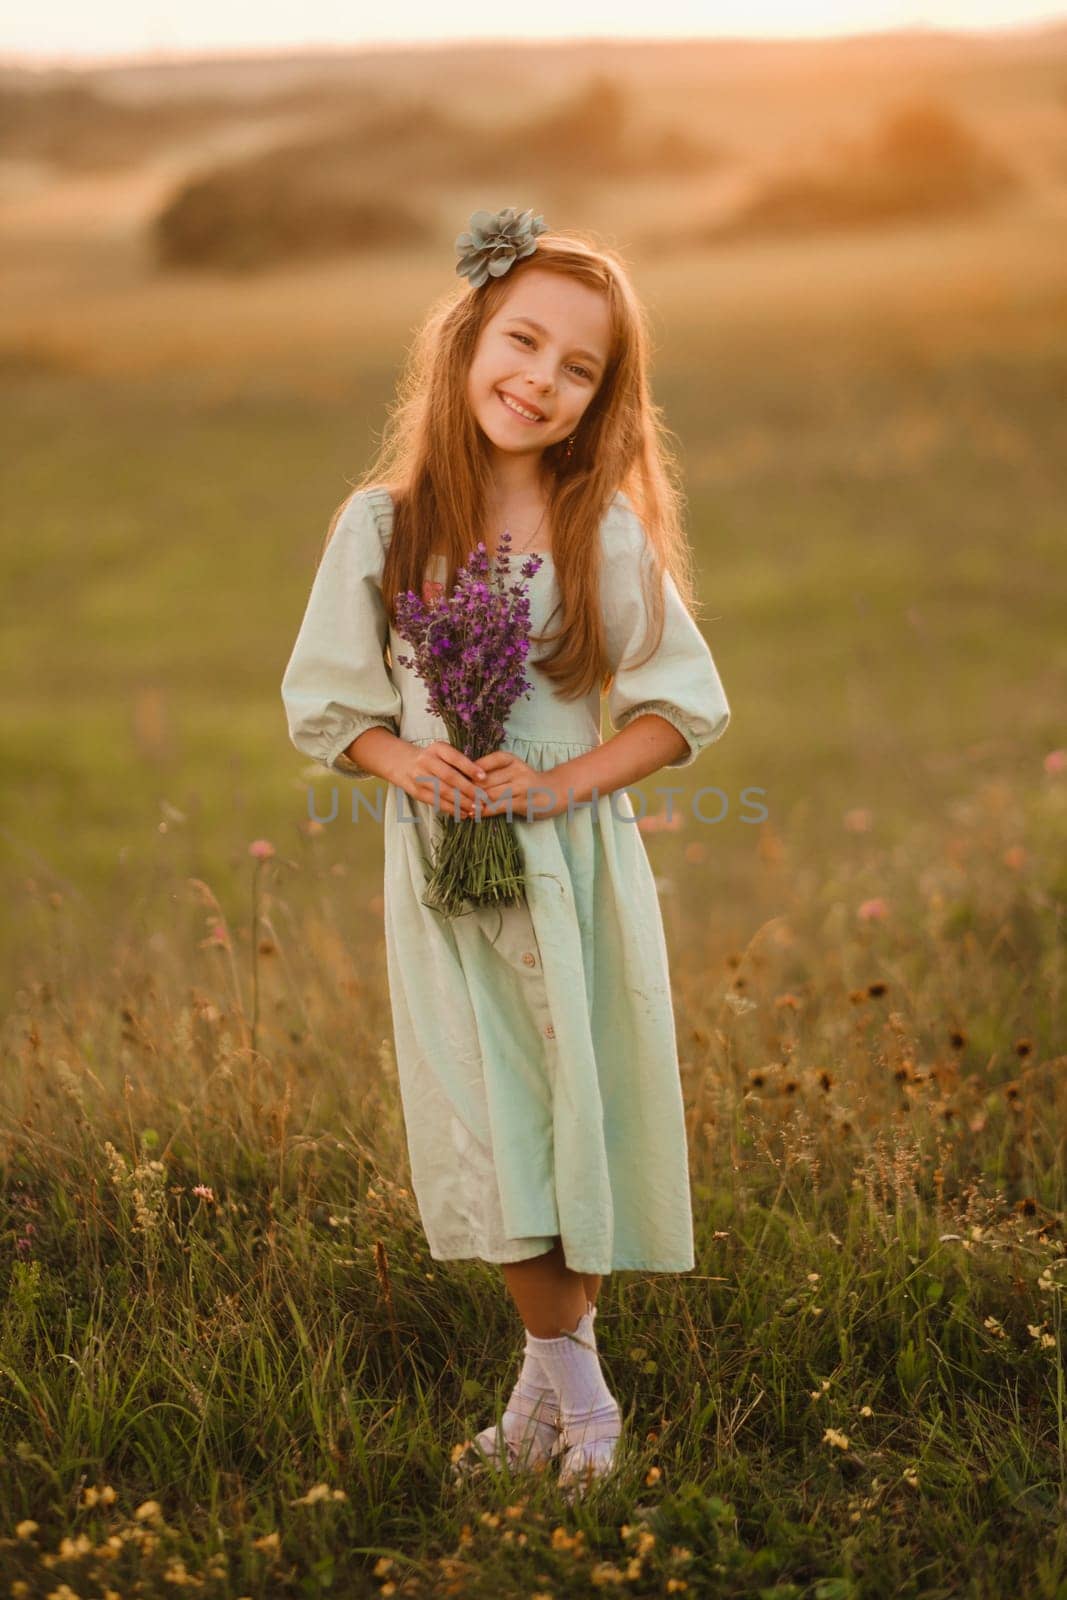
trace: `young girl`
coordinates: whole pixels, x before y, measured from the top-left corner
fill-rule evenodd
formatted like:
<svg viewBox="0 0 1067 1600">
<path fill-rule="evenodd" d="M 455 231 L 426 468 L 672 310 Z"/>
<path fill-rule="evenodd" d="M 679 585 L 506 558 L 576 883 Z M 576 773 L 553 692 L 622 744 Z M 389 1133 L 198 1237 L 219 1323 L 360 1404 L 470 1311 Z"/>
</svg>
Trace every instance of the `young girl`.
<svg viewBox="0 0 1067 1600">
<path fill-rule="evenodd" d="M 658 414 L 649 392 L 649 341 L 643 313 L 619 256 L 513 209 L 476 213 L 456 244 L 465 285 L 437 305 L 421 329 L 389 437 L 363 481 L 335 512 L 282 688 L 292 743 L 337 772 L 387 780 L 384 841 L 386 953 L 398 1072 L 415 1195 L 432 1258 L 498 1263 L 526 1329 L 524 1364 L 500 1420 L 453 1452 L 456 1475 L 506 1456 L 512 1466 L 542 1467 L 555 1455 L 570 1497 L 617 1464 L 622 1415 L 600 1366 L 593 1324 L 601 1278 L 616 1269 L 683 1273 L 694 1266 L 687 1150 L 666 947 L 655 883 L 626 787 L 665 768 L 684 768 L 725 731 L 731 715 L 714 661 L 693 616 L 694 578 Z M 394 629 L 397 591 L 447 592 L 479 538 L 492 556 L 507 528 L 514 557 L 537 552 L 543 564 L 529 581 L 532 643 L 525 670 L 534 690 L 513 706 L 501 748 L 476 762 L 448 743 L 419 679 L 396 661 L 406 648 Z M 423 905 L 439 809 L 475 818 L 507 810 L 509 799 L 527 880 L 523 902 L 448 919 Z M 601 742 L 601 695 L 606 689 L 614 736 Z"/>
</svg>

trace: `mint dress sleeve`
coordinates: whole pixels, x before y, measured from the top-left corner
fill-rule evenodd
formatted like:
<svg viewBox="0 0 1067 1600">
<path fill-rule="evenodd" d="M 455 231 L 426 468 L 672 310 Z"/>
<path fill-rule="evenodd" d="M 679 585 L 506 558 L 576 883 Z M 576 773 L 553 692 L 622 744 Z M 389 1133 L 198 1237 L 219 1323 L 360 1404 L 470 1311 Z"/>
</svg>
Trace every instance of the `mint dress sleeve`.
<svg viewBox="0 0 1067 1600">
<path fill-rule="evenodd" d="M 356 492 L 348 501 L 318 566 L 299 632 L 283 678 L 281 691 L 291 740 L 297 749 L 334 770 L 355 778 L 373 776 L 343 754 L 349 744 L 369 727 L 381 725 L 398 735 L 403 702 L 384 658 L 389 632 L 380 582 L 385 553 L 379 525 L 365 490 Z"/>
<path fill-rule="evenodd" d="M 685 738 L 689 749 L 666 766 L 678 768 L 690 765 L 704 748 L 722 736 L 730 721 L 730 710 L 715 662 L 701 631 L 685 605 L 672 575 L 663 573 L 664 621 L 662 638 L 655 652 L 640 665 L 635 664 L 647 653 L 649 618 L 644 586 L 651 568 L 652 552 L 638 518 L 631 510 L 622 525 L 619 538 L 609 557 L 604 604 L 605 634 L 609 665 L 615 676 L 608 694 L 608 711 L 614 729 L 620 731 L 638 716 L 651 712 L 669 721 Z"/>
</svg>

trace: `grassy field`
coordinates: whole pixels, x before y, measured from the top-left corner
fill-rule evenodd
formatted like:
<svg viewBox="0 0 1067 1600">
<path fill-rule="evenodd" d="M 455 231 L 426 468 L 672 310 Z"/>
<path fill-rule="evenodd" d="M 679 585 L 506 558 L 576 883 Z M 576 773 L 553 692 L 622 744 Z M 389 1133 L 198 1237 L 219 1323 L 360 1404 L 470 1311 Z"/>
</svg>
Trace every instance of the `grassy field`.
<svg viewBox="0 0 1067 1600">
<path fill-rule="evenodd" d="M 6 439 L 3 856 L 5 988 L 0 1103 L 0 1596 L 369 1595 L 582 1596 L 598 1593 L 847 1600 L 858 1596 L 1067 1596 L 1067 1401 L 1063 1360 L 1067 757 L 1062 603 L 1067 475 L 1067 304 L 1060 188 L 1003 216 L 667 254 L 636 273 L 659 330 L 655 388 L 684 460 L 706 628 L 734 712 L 730 732 L 694 768 L 639 785 L 654 812 L 658 785 L 685 779 L 681 830 L 646 834 L 670 943 L 697 1230 L 697 1269 L 687 1276 L 617 1273 L 605 1281 L 596 1328 L 606 1373 L 625 1410 L 628 1451 L 618 1480 L 569 1510 L 549 1477 L 450 1485 L 452 1449 L 495 1416 L 518 1370 L 522 1329 L 495 1267 L 430 1259 L 410 1187 L 385 984 L 380 834 L 373 823 L 308 826 L 309 786 L 326 809 L 333 780 L 290 747 L 278 690 L 328 519 L 380 433 L 408 328 L 452 269 L 418 254 L 280 269 L 244 286 L 143 276 L 135 234 L 101 232 L 57 253 L 23 220 L 0 276 L 0 422 Z M 702 827 L 690 802 L 707 785 L 726 794 L 726 818 Z M 1022 151 L 1028 122 L 1002 98 L 990 122 Z"/>
</svg>

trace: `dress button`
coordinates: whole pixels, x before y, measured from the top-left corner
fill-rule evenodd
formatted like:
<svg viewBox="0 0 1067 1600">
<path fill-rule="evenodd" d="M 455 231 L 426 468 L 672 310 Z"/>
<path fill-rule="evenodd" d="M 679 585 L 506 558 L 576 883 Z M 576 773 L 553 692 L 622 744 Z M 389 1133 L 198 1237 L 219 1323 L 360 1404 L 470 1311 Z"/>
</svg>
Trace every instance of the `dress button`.
<svg viewBox="0 0 1067 1600">
<path fill-rule="evenodd" d="M 532 967 L 535 963 L 535 957 L 533 953 L 529 951 L 523 952 L 523 953 L 521 958 L 524 964 Z"/>
<path fill-rule="evenodd" d="M 555 1032 L 553 1024 L 549 1023 L 543 1030 L 546 1037 L 553 1038 L 555 1037 Z"/>
</svg>

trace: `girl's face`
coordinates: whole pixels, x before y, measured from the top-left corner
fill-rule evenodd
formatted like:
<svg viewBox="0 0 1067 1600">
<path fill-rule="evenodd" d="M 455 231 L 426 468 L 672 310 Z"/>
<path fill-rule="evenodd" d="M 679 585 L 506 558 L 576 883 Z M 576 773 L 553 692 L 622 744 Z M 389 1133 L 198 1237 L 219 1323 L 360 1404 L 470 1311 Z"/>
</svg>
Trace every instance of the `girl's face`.
<svg viewBox="0 0 1067 1600">
<path fill-rule="evenodd" d="M 535 454 L 572 434 L 600 385 L 609 355 L 610 327 L 607 298 L 598 290 L 551 272 L 531 269 L 518 279 L 480 333 L 467 378 L 467 398 L 478 425 L 498 451 L 510 455 Z M 530 419 L 507 403 L 505 395 L 534 417 Z"/>
</svg>

